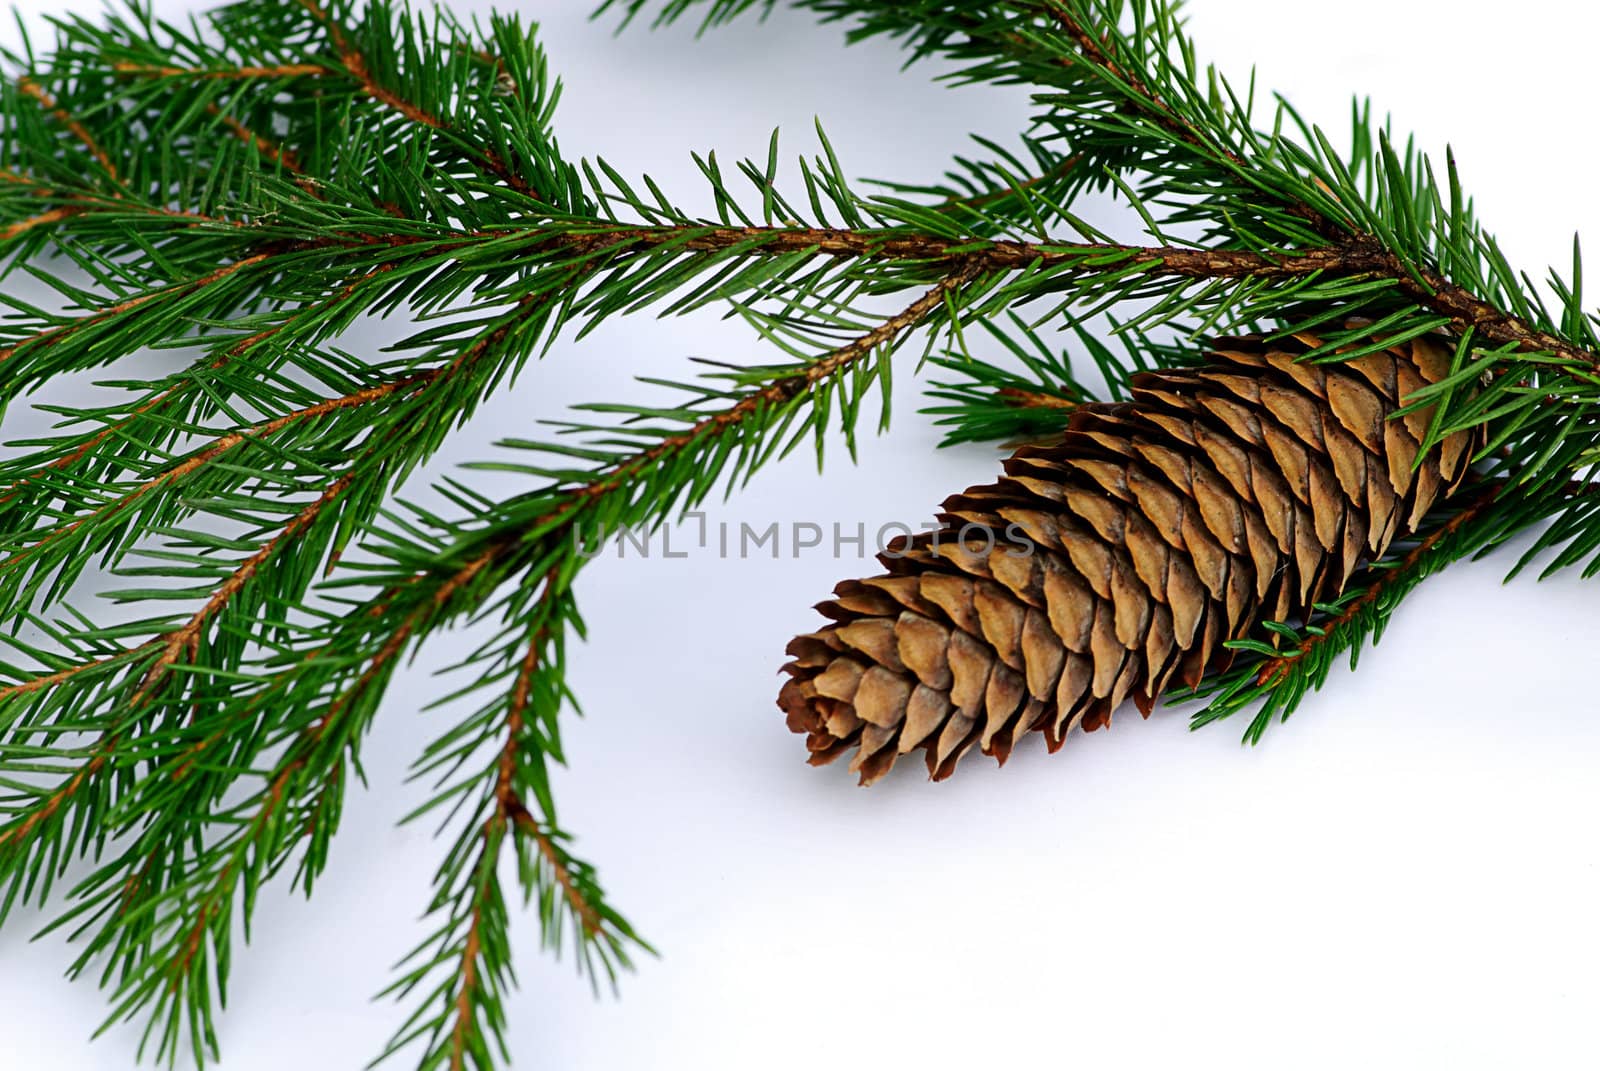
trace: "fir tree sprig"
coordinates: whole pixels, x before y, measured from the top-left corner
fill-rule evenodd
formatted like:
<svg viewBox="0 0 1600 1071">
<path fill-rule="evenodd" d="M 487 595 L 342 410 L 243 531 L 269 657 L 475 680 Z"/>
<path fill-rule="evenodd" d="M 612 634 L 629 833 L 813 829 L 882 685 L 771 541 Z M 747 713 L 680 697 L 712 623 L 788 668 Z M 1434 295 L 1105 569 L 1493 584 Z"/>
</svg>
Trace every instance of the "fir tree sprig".
<svg viewBox="0 0 1600 1071">
<path fill-rule="evenodd" d="M 1079 377 L 1092 369 L 1115 399 L 1140 370 L 1195 360 L 1208 334 L 1318 332 L 1326 361 L 1441 331 L 1456 342 L 1451 374 L 1413 401 L 1436 407 L 1428 445 L 1461 428 L 1484 427 L 1480 496 L 1434 522 L 1344 600 L 1243 643 L 1249 661 L 1209 685 L 1203 722 L 1254 709 L 1251 738 L 1325 680 L 1333 655 L 1373 640 L 1407 591 L 1441 566 L 1533 528 L 1551 567 L 1600 568 L 1600 522 L 1581 484 L 1599 449 L 1600 336 L 1583 303 L 1581 260 L 1551 282 L 1553 310 L 1477 223 L 1452 160 L 1434 167 L 1356 108 L 1348 151 L 1278 101 L 1267 112 L 1197 61 L 1175 5 L 1149 0 L 1013 0 L 977 5 L 918 0 L 798 0 L 798 6 L 948 63 L 949 81 L 1034 86 L 1036 119 L 1013 147 L 982 140 L 943 176 L 854 184 L 827 140 L 786 172 L 776 134 L 765 160 L 696 159 L 713 212 L 691 213 L 654 181 L 560 151 L 557 84 L 532 29 L 509 17 L 474 26 L 394 0 L 237 0 L 189 27 L 160 22 L 140 3 L 99 20 L 60 20 L 50 52 L 12 54 L 0 97 L 0 259 L 50 288 L 59 308 L 0 294 L 0 401 L 15 403 L 64 375 L 117 370 L 142 349 L 185 351 L 191 363 L 171 376 L 102 382 L 99 403 L 54 407 L 61 424 L 0 464 L 0 613 L 17 660 L 0 669 L 0 919 L 21 903 L 50 903 L 112 998 L 112 1021 L 143 1018 L 157 1057 L 212 1056 L 235 942 L 265 882 L 282 877 L 310 892 L 322 873 L 361 749 L 397 668 L 439 630 L 480 621 L 493 633 L 458 669 L 466 684 L 440 706 L 456 715 L 416 764 L 446 847 L 426 906 L 429 931 L 389 990 L 411 1010 L 387 1051 L 433 1069 L 504 1064 L 512 897 L 535 901 L 543 938 L 600 983 L 649 950 L 572 849 L 548 784 L 571 696 L 563 654 L 584 629 L 571 587 L 589 548 L 626 529 L 659 527 L 792 450 L 854 442 L 875 399 L 886 422 L 894 352 L 920 331 L 942 372 L 931 396 L 953 442 L 1048 435 L 1093 393 Z M 518 474 L 528 488 L 499 502 L 450 479 L 444 514 L 397 502 L 394 492 L 475 409 L 562 337 L 580 338 L 614 315 L 714 308 L 738 315 L 781 356 L 765 367 L 717 367 L 694 381 L 655 380 L 656 405 L 592 404 L 542 438 L 506 443 L 486 466 Z M 123 602 L 175 608 L 139 621 L 101 625 L 71 607 L 74 585 L 94 571 L 120 578 Z M 413 331 L 385 354 L 348 353 L 337 342 L 363 315 L 409 316 Z M 1084 222 L 1072 206 L 1097 190 L 1129 202 L 1143 233 L 1114 237 Z M 698 13 L 714 26 L 768 0 L 669 0 L 659 19 Z M 1081 370 L 1043 334 L 1068 328 Z M 1114 348 L 1086 325 L 1113 308 Z"/>
</svg>

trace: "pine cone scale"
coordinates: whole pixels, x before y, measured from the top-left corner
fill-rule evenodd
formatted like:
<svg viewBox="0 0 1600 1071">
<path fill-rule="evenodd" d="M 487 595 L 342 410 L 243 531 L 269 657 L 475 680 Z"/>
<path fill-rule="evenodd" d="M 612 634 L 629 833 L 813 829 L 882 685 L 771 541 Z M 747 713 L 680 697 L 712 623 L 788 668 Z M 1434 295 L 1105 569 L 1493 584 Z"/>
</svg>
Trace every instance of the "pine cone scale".
<svg viewBox="0 0 1600 1071">
<path fill-rule="evenodd" d="M 1131 402 L 1083 407 L 1059 443 L 1024 447 L 1006 461 L 1000 481 L 953 496 L 938 515 L 941 530 L 904 540 L 885 556 L 889 575 L 844 583 L 819 609 L 832 623 L 794 641 L 779 702 L 793 730 L 807 734 L 812 763 L 827 763 L 855 747 L 851 768 L 868 784 L 887 773 L 898 757 L 923 748 L 932 777 L 942 780 L 973 746 L 1003 762 L 1023 734 L 1039 730 L 1054 751 L 1074 728 L 1097 729 L 1130 697 L 1146 713 L 1175 679 L 1191 685 L 1232 662 L 1226 642 L 1249 634 L 1264 621 L 1305 617 L 1314 603 L 1338 595 L 1363 565 L 1421 519 L 1465 477 L 1471 436 L 1452 435 L 1418 463 L 1429 420 L 1426 410 L 1395 416 L 1411 393 L 1447 374 L 1449 361 L 1439 344 L 1425 338 L 1328 365 L 1300 359 L 1320 342 L 1304 335 L 1291 343 L 1230 339 L 1203 368 L 1148 373 L 1136 379 Z"/>
</svg>

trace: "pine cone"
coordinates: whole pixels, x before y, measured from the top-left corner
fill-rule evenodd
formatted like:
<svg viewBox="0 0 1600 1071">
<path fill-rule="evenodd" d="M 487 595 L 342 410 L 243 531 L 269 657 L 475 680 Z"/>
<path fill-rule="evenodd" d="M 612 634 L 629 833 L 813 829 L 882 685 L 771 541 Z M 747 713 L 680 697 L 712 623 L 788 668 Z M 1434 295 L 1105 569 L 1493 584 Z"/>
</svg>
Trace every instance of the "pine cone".
<svg viewBox="0 0 1600 1071">
<path fill-rule="evenodd" d="M 1098 730 L 1130 696 L 1146 716 L 1172 680 L 1192 686 L 1232 662 L 1226 641 L 1245 637 L 1264 621 L 1304 620 L 1314 603 L 1337 598 L 1356 572 L 1417 526 L 1466 476 L 1474 440 L 1459 432 L 1417 462 L 1430 410 L 1390 418 L 1412 392 L 1449 372 L 1449 352 L 1428 337 L 1330 365 L 1296 360 L 1320 341 L 1306 334 L 1293 340 L 1223 339 L 1207 367 L 1139 375 L 1128 403 L 1085 405 L 1057 444 L 1023 447 L 1005 462 L 1005 477 L 946 500 L 939 531 L 897 541 L 881 558 L 890 574 L 843 584 L 818 609 L 834 623 L 793 641 L 779 702 L 793 731 L 807 734 L 812 764 L 825 764 L 855 746 L 852 768 L 867 785 L 885 776 L 899 756 L 921 747 L 934 780 L 943 780 L 973 745 L 1003 762 L 1026 731 L 1042 731 L 1053 753 L 1075 726 Z"/>
</svg>

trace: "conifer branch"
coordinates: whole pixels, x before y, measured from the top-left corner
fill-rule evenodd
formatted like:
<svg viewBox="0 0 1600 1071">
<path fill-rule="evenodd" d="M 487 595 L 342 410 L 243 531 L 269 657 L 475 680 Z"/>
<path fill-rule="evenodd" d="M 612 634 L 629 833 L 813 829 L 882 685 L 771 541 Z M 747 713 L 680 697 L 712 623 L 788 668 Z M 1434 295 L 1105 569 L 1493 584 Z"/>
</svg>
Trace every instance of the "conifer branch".
<svg viewBox="0 0 1600 1071">
<path fill-rule="evenodd" d="M 455 127 L 437 114 L 381 84 L 374 77 L 365 54 L 354 44 L 351 33 L 317 0 L 295 0 L 319 22 L 326 26 L 341 64 L 360 85 L 363 93 L 412 122 L 436 131 L 447 133 L 460 143 L 471 144 Z M 475 163 L 480 164 L 519 194 L 531 197 L 536 196 L 533 187 L 492 147 L 474 144 L 470 151 Z"/>
<path fill-rule="evenodd" d="M 601 923 L 593 907 L 585 899 L 556 855 L 553 843 L 525 808 L 516 786 L 525 776 L 519 776 L 529 709 L 542 652 L 552 637 L 547 627 L 541 626 L 533 637 L 518 668 L 505 715 L 505 741 L 497 757 L 490 815 L 481 822 L 479 855 L 471 871 L 466 931 L 461 946 L 448 1037 L 449 1068 L 464 1068 L 470 1054 L 481 1055 L 486 1035 L 499 1035 L 504 1028 L 504 1016 L 497 1006 L 500 993 L 509 980 L 506 962 L 489 951 L 493 946 L 485 931 L 504 925 L 504 905 L 497 873 L 507 833 L 530 836 L 550 865 L 556 882 L 580 919 L 586 938 L 599 933 Z M 560 580 L 554 572 L 544 579 L 546 599 Z M 490 1061 L 475 1059 L 480 1066 Z"/>
<path fill-rule="evenodd" d="M 118 499 L 44 534 L 24 550 L 0 560 L 0 576 L 25 563 L 47 546 L 97 520 L 114 515 L 153 492 L 179 482 L 243 444 L 264 439 L 290 426 L 347 408 L 376 403 L 398 392 L 426 383 L 428 377 L 419 375 L 399 379 L 316 404 L 217 438 L 205 447 L 157 475 L 135 486 Z"/>
<path fill-rule="evenodd" d="M 227 576 L 207 602 L 179 627 L 115 658 L 101 658 L 0 689 L 0 699 L 61 685 L 80 673 L 103 667 L 115 660 L 155 654 L 128 700 L 130 710 L 140 710 L 185 653 L 194 653 L 204 629 L 254 577 L 263 565 L 279 553 L 325 509 L 347 491 L 353 481 L 352 472 L 330 484 L 323 494 L 294 516 L 286 526 Z M 56 791 L 30 809 L 13 818 L 14 825 L 0 832 L 0 850 L 24 845 L 30 834 L 55 815 L 85 784 L 111 762 L 118 743 L 118 732 L 108 729 L 97 744 L 91 758 Z M 214 737 L 189 752 L 174 773 L 180 778 Z"/>
<path fill-rule="evenodd" d="M 160 421 L 170 425 L 174 418 L 167 411 L 172 404 L 203 392 L 204 379 L 197 375 L 186 375 L 178 384 L 158 391 L 131 408 L 128 415 L 107 423 L 101 430 L 91 433 L 47 461 L 30 458 L 28 464 L 37 466 L 19 475 L 0 492 L 0 506 L 13 500 L 24 489 L 93 456 L 98 449 L 112 440 L 138 438 L 135 426 L 143 420 Z M 299 310 L 272 326 L 251 335 L 228 347 L 203 370 L 209 373 L 219 372 L 229 361 L 242 357 L 292 326 L 301 317 L 327 312 L 353 297 L 361 287 L 372 282 L 392 265 L 380 265 L 377 269 L 359 276 L 322 303 Z"/>
<path fill-rule="evenodd" d="M 66 109 L 59 107 L 55 99 L 32 78 L 24 76 L 17 80 L 18 87 L 24 95 L 32 98 L 76 138 L 114 181 L 118 181 L 118 172 L 110 157 L 87 128 Z"/>
<path fill-rule="evenodd" d="M 75 972 L 102 963 L 115 1021 L 144 1016 L 157 1056 L 210 1055 L 236 924 L 248 926 L 258 888 L 287 870 L 308 892 L 321 873 L 359 754 L 398 665 L 441 630 L 471 620 L 495 630 L 459 667 L 467 682 L 416 768 L 447 837 L 427 916 L 431 932 L 389 990 L 413 1008 L 387 1053 L 419 1051 L 421 1066 L 487 1070 L 506 1062 L 511 870 L 552 949 L 567 940 L 591 981 L 612 980 L 645 945 L 571 849 L 547 781 L 569 707 L 563 646 L 582 630 L 571 586 L 589 548 L 627 529 L 660 525 L 805 443 L 854 445 L 873 392 L 889 393 L 893 353 L 921 330 L 940 373 L 933 408 L 953 442 L 1052 435 L 1092 396 L 1074 359 L 1087 356 L 1114 399 L 1143 371 L 1194 362 L 1197 337 L 1233 331 L 1320 336 L 1328 362 L 1442 333 L 1454 347 L 1449 373 L 1414 397 L 1435 413 L 1424 448 L 1469 428 L 1488 444 L 1477 463 L 1484 497 L 1432 522 L 1359 593 L 1244 641 L 1255 661 L 1209 683 L 1207 721 L 1259 704 L 1251 736 L 1323 680 L 1334 653 L 1367 643 L 1421 576 L 1528 530 L 1552 566 L 1600 569 L 1600 511 L 1580 486 L 1600 449 L 1600 337 L 1582 296 L 1580 263 L 1552 280 L 1559 307 L 1548 308 L 1473 217 L 1452 163 L 1444 178 L 1359 113 L 1348 154 L 1283 105 L 1267 117 L 1196 65 L 1175 8 L 1157 0 L 1014 0 L 984 5 L 798 0 L 799 6 L 957 64 L 954 81 L 1034 85 L 1039 119 L 1014 149 L 986 141 L 934 183 L 882 182 L 870 197 L 850 182 L 823 132 L 792 183 L 780 173 L 777 137 L 765 162 L 695 157 L 716 208 L 708 217 L 684 212 L 656 182 L 560 151 L 553 84 L 532 32 L 512 19 L 422 21 L 402 0 L 240 0 L 202 33 L 117 14 L 58 27 L 58 49 L 0 82 L 0 256 L 55 280 L 64 313 L 21 304 L 0 331 L 0 399 L 14 402 L 60 375 L 113 367 L 144 348 L 196 348 L 191 367 L 159 380 L 109 383 L 110 403 L 61 407 L 62 427 L 0 466 L 0 615 L 18 659 L 0 686 L 0 909 L 55 898 L 81 951 Z M 443 513 L 395 505 L 395 490 L 477 406 L 564 334 L 579 339 L 611 316 L 717 307 L 740 317 L 788 362 L 654 384 L 670 396 L 658 405 L 593 404 L 547 437 L 503 443 L 489 465 L 529 482 L 499 502 L 450 479 Z M 63 595 L 92 562 L 151 586 L 117 591 L 125 602 L 174 601 L 178 612 L 110 628 L 75 613 Z M 358 316 L 405 314 L 420 323 L 381 361 L 335 348 Z M 1108 190 L 1135 208 L 1143 233 L 1107 235 L 1072 211 L 1088 190 Z M 1083 322 L 1125 301 L 1138 305 L 1115 354 Z M 718 23 L 765 0 L 661 0 L 663 19 L 700 9 Z M 58 893 L 71 864 L 94 857 L 92 873 Z M 1067 352 L 1039 334 L 1048 323 L 1074 332 Z M 886 294 L 909 295 L 898 313 L 867 313 Z"/>
</svg>

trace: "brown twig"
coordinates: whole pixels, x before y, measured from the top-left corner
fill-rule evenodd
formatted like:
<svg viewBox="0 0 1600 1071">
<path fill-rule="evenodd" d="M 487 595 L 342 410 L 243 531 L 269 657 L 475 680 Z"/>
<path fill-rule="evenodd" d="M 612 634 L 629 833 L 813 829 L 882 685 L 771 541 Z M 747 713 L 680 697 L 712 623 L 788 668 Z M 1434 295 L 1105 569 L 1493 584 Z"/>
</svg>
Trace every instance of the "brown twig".
<svg viewBox="0 0 1600 1071">
<path fill-rule="evenodd" d="M 1297 278 L 1311 275 L 1391 279 L 1412 299 L 1449 317 L 1459 330 L 1471 326 L 1489 339 L 1599 367 L 1600 357 L 1527 325 L 1439 277 L 1425 274 L 1419 284 L 1402 261 L 1374 241 L 1275 253 L 1102 243 L 954 242 L 939 237 L 879 231 L 823 228 L 659 226 L 613 228 L 591 231 L 529 229 L 529 252 L 571 253 L 586 257 L 619 256 L 669 246 L 688 252 L 740 252 L 751 257 L 806 253 L 819 256 L 921 262 L 950 271 L 968 267 L 989 272 L 1082 265 L 1085 272 L 1128 266 L 1155 276 L 1195 279 Z M 505 240 L 505 232 L 470 232 L 446 241 L 434 236 L 342 234 L 283 245 L 246 258 L 201 277 L 132 298 L 1 348 L 0 361 L 27 345 L 49 344 L 85 327 L 165 296 L 208 285 L 279 255 L 317 250 L 428 245 L 435 252 L 462 252 L 485 240 Z"/>
<path fill-rule="evenodd" d="M 351 470 L 328 485 L 318 497 L 298 513 L 276 534 L 242 562 L 219 586 L 203 606 L 187 622 L 165 636 L 162 654 L 148 672 L 130 702 L 136 705 L 159 684 L 184 651 L 193 649 L 198 643 L 205 624 L 225 607 L 254 577 L 260 568 L 276 554 L 280 547 L 312 524 L 323 510 L 343 496 L 355 478 Z"/>
<path fill-rule="evenodd" d="M 510 817 L 519 834 L 530 838 L 551 870 L 552 878 L 563 893 L 587 937 L 591 937 L 601 931 L 603 924 L 592 904 L 583 896 L 564 861 L 564 856 L 548 833 L 534 816 L 519 801 L 511 807 Z"/>
<path fill-rule="evenodd" d="M 0 242 L 10 241 L 33 229 L 62 221 L 82 213 L 84 209 L 73 207 L 62 207 L 43 212 L 38 215 L 13 223 L 0 230 Z"/>
<path fill-rule="evenodd" d="M 73 777 L 53 793 L 40 805 L 36 806 L 20 824 L 0 832 L 0 851 L 13 847 L 26 839 L 40 826 L 51 818 L 97 774 L 109 760 L 111 750 L 108 746 L 80 769 Z"/>
<path fill-rule="evenodd" d="M 213 224 L 243 229 L 250 226 L 242 221 L 222 218 L 199 213 L 132 201 L 116 194 L 96 195 L 67 191 L 46 187 L 38 187 L 33 192 L 42 198 L 52 198 L 69 202 L 63 207 L 45 211 L 36 216 L 16 222 L 0 233 L 0 241 L 15 237 L 33 228 L 100 213 L 129 213 L 181 221 L 194 225 Z M 17 181 L 28 184 L 31 180 L 17 176 Z"/>
<path fill-rule="evenodd" d="M 243 80 L 256 79 L 285 79 L 303 77 L 326 77 L 337 73 L 331 68 L 318 64 L 287 64 L 271 66 L 247 66 L 220 68 L 187 68 L 141 64 L 128 61 L 118 61 L 111 68 L 120 74 L 138 77 L 183 79 L 193 81 Z"/>
<path fill-rule="evenodd" d="M 1600 355 L 1574 345 L 1561 337 L 1533 327 L 1449 280 L 1435 270 L 1420 271 L 1421 283 L 1414 279 L 1397 257 L 1389 255 L 1390 264 L 1384 274 L 1396 280 L 1398 287 L 1420 305 L 1451 318 L 1452 324 L 1458 332 L 1471 328 L 1489 340 L 1505 345 L 1510 344 L 1525 352 L 1547 352 L 1561 359 L 1594 369 L 1600 367 Z"/>
<path fill-rule="evenodd" d="M 136 652 L 143 648 L 134 648 L 127 651 L 77 664 L 45 675 L 0 687 L 0 700 L 7 700 L 19 695 L 25 695 L 55 685 L 80 674 L 109 664 L 117 659 Z"/>
<path fill-rule="evenodd" d="M 721 251 L 748 244 L 752 251 L 770 255 L 810 251 L 826 256 L 973 264 L 985 270 L 1018 270 L 1083 262 L 1085 272 L 1125 264 L 1157 276 L 1199 279 L 1290 278 L 1318 274 L 1341 278 L 1389 278 L 1411 300 L 1449 318 L 1457 331 L 1469 328 L 1498 343 L 1515 345 L 1526 352 L 1544 352 L 1593 368 L 1600 368 L 1600 356 L 1527 324 L 1431 271 L 1422 272 L 1420 283 L 1405 263 L 1375 240 L 1350 240 L 1346 244 L 1270 254 L 1239 250 L 1219 250 L 1098 243 L 1033 243 L 1002 241 L 977 247 L 925 236 L 912 237 L 852 230 L 747 228 L 709 228 L 683 242 L 684 228 L 644 228 L 585 234 L 568 233 L 551 240 L 559 246 L 591 254 L 617 254 L 679 241 L 686 251 Z"/>
<path fill-rule="evenodd" d="M 949 269 L 967 266 L 996 271 L 1057 267 L 1083 261 L 1086 271 L 1133 265 L 1154 275 L 1200 279 L 1285 278 L 1314 274 L 1365 275 L 1386 273 L 1391 264 L 1373 251 L 1320 247 L 1279 254 L 1163 246 L 1150 247 L 1109 243 L 996 241 L 984 243 L 958 242 L 929 235 L 908 235 L 887 231 L 811 228 L 665 226 L 625 228 L 589 232 L 561 231 L 540 239 L 540 245 L 589 255 L 633 253 L 667 245 L 693 252 L 724 252 L 746 247 L 749 255 L 778 255 L 808 252 L 819 256 L 920 262 Z"/>
<path fill-rule="evenodd" d="M 491 886 L 489 880 L 482 880 L 481 887 L 476 895 L 461 958 L 460 985 L 455 1000 L 455 1018 L 451 1033 L 450 1071 L 464 1071 L 469 1034 L 474 1030 L 473 1000 L 479 984 L 479 962 L 481 954 L 481 931 L 485 907 L 484 900 Z M 499 812 L 485 825 L 483 845 L 474 872 L 481 874 L 497 866 L 500 848 L 508 819 Z"/>
<path fill-rule="evenodd" d="M 118 172 L 109 156 L 85 126 L 64 109 L 59 107 L 55 99 L 31 78 L 25 76 L 18 79 L 18 86 L 21 92 L 35 99 L 51 115 L 63 124 L 66 129 L 86 147 L 114 181 L 118 180 Z"/>
</svg>

